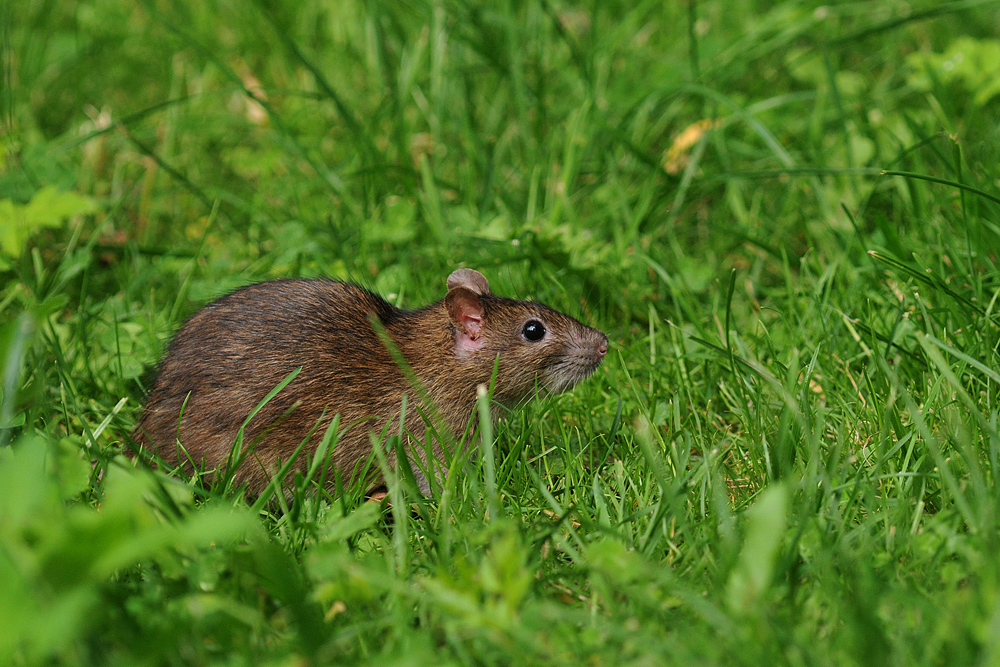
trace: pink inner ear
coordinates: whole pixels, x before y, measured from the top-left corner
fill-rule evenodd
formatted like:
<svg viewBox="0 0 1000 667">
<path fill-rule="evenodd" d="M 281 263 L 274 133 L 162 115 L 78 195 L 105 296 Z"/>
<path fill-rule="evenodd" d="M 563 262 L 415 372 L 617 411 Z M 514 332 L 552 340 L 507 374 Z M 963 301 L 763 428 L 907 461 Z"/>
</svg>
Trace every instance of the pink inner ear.
<svg viewBox="0 0 1000 667">
<path fill-rule="evenodd" d="M 456 330 L 456 351 L 461 352 L 469 352 L 483 347 L 482 333 L 484 310 L 478 294 L 464 286 L 459 286 L 449 291 L 445 299 L 445 304 L 452 324 Z"/>
<path fill-rule="evenodd" d="M 449 314 L 456 329 L 456 347 L 459 352 L 469 352 L 481 348 L 483 344 L 482 333 L 482 325 L 483 311 L 477 295 L 466 288 L 460 288 L 450 293 L 448 301 Z"/>
<path fill-rule="evenodd" d="M 483 340 L 481 334 L 481 326 L 482 320 L 478 309 L 469 307 L 465 307 L 459 315 L 458 319 L 459 329 L 456 334 L 456 342 L 458 350 L 467 352 L 481 348 L 483 344 Z"/>
<path fill-rule="evenodd" d="M 472 352 L 482 347 L 483 343 L 483 339 L 481 337 L 473 338 L 462 332 L 456 332 L 456 348 L 458 352 L 463 353 Z"/>
</svg>

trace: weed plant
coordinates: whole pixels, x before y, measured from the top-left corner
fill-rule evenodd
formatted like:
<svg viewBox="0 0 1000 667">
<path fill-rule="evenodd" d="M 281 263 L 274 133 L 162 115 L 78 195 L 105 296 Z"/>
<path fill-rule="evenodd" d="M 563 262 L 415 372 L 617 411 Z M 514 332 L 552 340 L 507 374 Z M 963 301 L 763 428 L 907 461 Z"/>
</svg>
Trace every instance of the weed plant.
<svg viewBox="0 0 1000 667">
<path fill-rule="evenodd" d="M 1000 2 L 989 0 L 590 2 L 441 0 L 42 2 L 12 1 L 0 11 L 0 664 L 754 665 L 989 665 L 1000 661 L 1000 357 Z M 499 294 L 540 300 L 609 332 L 613 347 L 599 373 L 570 393 L 533 402 L 505 418 L 444 487 L 425 500 L 402 477 L 381 507 L 344 483 L 339 494 L 293 478 L 293 492 L 256 502 L 233 489 L 134 464 L 122 454 L 171 332 L 199 306 L 239 285 L 282 276 L 329 276 L 368 284 L 400 306 L 419 306 L 443 296 L 445 276 L 458 265 L 481 269 Z"/>
</svg>

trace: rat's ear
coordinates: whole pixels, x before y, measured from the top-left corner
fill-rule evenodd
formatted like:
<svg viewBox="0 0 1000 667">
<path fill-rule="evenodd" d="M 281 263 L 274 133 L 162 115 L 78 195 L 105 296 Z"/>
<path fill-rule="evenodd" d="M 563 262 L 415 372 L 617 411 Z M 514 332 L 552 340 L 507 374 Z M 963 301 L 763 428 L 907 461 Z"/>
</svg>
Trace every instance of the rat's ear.
<svg viewBox="0 0 1000 667">
<path fill-rule="evenodd" d="M 459 287 L 463 287 L 477 294 L 486 294 L 490 293 L 489 285 L 487 279 L 480 273 L 471 269 L 464 268 L 458 269 L 451 273 L 447 280 L 447 285 L 449 292 Z"/>
<path fill-rule="evenodd" d="M 445 303 L 451 321 L 458 332 L 457 340 L 458 348 L 466 351 L 476 349 L 482 346 L 481 330 L 484 313 L 483 308 L 477 293 L 463 286 L 450 289 L 445 298 Z"/>
</svg>

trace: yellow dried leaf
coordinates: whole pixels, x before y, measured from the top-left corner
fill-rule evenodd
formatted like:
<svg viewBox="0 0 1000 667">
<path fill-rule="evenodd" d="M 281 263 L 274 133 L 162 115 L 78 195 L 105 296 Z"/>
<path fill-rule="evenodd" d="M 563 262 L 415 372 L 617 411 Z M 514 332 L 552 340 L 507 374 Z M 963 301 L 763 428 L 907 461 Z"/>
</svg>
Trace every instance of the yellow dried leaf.
<svg viewBox="0 0 1000 667">
<path fill-rule="evenodd" d="M 698 143 L 707 131 L 717 126 L 720 121 L 711 119 L 703 119 L 688 126 L 676 136 L 671 146 L 664 154 L 662 161 L 663 168 L 668 174 L 677 175 L 686 168 L 688 161 L 688 153 L 693 146 Z"/>
</svg>

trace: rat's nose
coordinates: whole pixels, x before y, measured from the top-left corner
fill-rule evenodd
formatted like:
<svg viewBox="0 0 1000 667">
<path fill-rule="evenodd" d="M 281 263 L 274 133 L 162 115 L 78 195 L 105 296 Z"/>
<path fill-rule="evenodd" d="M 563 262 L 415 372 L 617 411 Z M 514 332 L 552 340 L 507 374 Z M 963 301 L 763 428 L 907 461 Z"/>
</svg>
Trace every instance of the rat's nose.
<svg viewBox="0 0 1000 667">
<path fill-rule="evenodd" d="M 608 350 L 608 339 L 606 335 L 602 333 L 601 336 L 601 340 L 596 348 L 598 352 L 602 357 L 605 356 Z"/>
</svg>

